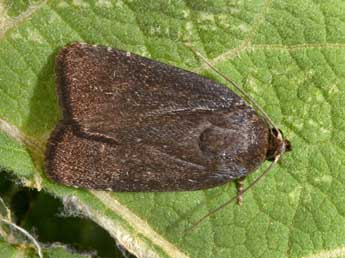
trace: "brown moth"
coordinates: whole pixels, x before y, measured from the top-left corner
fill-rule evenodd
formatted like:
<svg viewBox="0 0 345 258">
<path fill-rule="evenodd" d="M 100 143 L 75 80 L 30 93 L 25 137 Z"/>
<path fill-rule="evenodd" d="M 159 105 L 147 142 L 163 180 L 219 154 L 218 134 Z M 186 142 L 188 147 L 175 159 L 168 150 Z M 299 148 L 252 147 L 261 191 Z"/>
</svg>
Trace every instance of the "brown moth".
<svg viewBox="0 0 345 258">
<path fill-rule="evenodd" d="M 49 139 L 46 152 L 45 165 L 48 176 L 55 181 L 70 186 L 104 190 L 137 192 L 144 191 L 186 191 L 210 188 L 235 180 L 242 179 L 254 171 L 266 160 L 277 161 L 281 154 L 290 149 L 290 142 L 285 140 L 281 132 L 232 91 L 226 87 L 197 74 L 130 53 L 102 46 L 95 46 L 82 43 L 74 43 L 63 48 L 56 58 L 57 93 L 63 112 L 63 118 L 58 124 Z"/>
</svg>

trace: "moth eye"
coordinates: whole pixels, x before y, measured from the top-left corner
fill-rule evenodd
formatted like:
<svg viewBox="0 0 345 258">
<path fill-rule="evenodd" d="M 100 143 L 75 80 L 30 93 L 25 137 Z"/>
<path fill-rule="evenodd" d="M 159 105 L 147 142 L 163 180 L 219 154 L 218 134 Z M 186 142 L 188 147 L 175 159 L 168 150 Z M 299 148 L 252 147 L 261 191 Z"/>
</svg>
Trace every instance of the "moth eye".
<svg viewBox="0 0 345 258">
<path fill-rule="evenodd" d="M 277 136 L 278 133 L 276 128 L 272 128 L 271 131 L 274 136 Z"/>
<path fill-rule="evenodd" d="M 215 127 L 210 127 L 208 128 L 202 132 L 199 138 L 199 146 L 202 152 L 206 155 L 220 155 L 235 141 L 234 136 L 231 132 L 231 131 L 225 128 Z"/>
<path fill-rule="evenodd" d="M 283 132 L 278 128 L 271 128 L 271 132 L 274 137 L 278 137 L 279 134 L 284 138 Z"/>
</svg>

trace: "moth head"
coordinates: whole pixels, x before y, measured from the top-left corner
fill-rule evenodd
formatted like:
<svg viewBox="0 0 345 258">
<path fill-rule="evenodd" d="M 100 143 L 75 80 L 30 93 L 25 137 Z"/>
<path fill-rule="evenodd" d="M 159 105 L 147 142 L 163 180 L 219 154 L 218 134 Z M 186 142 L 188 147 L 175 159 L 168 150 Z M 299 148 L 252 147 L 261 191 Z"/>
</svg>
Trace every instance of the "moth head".
<svg viewBox="0 0 345 258">
<path fill-rule="evenodd" d="M 267 157 L 266 159 L 270 161 L 275 161 L 276 157 L 280 156 L 284 153 L 292 150 L 292 146 L 289 140 L 285 139 L 283 134 L 281 130 L 277 128 L 272 128 L 270 129 L 269 142 L 269 148 L 267 153 Z"/>
</svg>

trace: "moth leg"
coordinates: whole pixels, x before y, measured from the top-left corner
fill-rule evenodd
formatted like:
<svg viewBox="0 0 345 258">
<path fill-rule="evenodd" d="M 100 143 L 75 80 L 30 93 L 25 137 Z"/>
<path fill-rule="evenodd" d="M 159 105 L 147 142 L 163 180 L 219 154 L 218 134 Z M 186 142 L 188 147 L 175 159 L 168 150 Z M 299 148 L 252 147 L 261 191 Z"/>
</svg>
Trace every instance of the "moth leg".
<svg viewBox="0 0 345 258">
<path fill-rule="evenodd" d="M 236 180 L 235 184 L 236 182 L 237 196 L 237 204 L 240 205 L 242 204 L 243 198 L 243 189 L 244 189 L 243 185 L 244 185 L 243 183 L 245 179 L 245 177 L 243 177 Z"/>
<path fill-rule="evenodd" d="M 280 165 L 284 165 L 285 163 L 285 161 L 284 160 L 280 158 L 278 161 L 279 166 Z"/>
</svg>

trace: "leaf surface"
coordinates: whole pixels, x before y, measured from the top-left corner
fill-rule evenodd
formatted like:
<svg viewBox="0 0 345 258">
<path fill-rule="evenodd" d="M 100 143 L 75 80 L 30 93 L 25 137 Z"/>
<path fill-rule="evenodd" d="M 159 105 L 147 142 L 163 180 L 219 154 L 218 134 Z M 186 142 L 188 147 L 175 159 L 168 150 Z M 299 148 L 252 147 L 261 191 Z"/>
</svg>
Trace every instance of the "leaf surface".
<svg viewBox="0 0 345 258">
<path fill-rule="evenodd" d="M 341 257 L 345 256 L 345 190 L 344 186 L 345 138 L 345 3 L 339 0 L 325 1 L 267 1 L 115 1 L 105 0 L 91 1 L 76 0 L 70 1 L 3 1 L 0 6 L 0 166 L 30 187 L 42 189 L 73 204 L 73 208 L 105 228 L 129 250 L 140 257 L 293 257 Z M 101 44 L 129 51 L 202 74 L 221 82 L 193 53 L 185 44 L 190 44 L 209 59 L 212 64 L 241 85 L 268 113 L 292 143 L 293 151 L 285 155 L 282 162 L 256 187 L 247 193 L 242 206 L 231 205 L 210 217 L 189 234 L 181 233 L 190 225 L 213 208 L 217 207 L 235 194 L 234 184 L 203 191 L 176 193 L 114 193 L 71 189 L 49 181 L 43 171 L 43 155 L 48 137 L 61 115 L 55 92 L 54 71 L 54 57 L 65 44 L 75 41 Z M 250 176 L 249 181 L 259 175 L 259 171 Z"/>
</svg>

